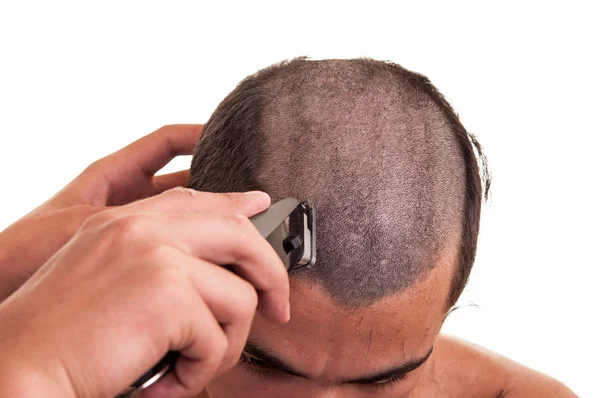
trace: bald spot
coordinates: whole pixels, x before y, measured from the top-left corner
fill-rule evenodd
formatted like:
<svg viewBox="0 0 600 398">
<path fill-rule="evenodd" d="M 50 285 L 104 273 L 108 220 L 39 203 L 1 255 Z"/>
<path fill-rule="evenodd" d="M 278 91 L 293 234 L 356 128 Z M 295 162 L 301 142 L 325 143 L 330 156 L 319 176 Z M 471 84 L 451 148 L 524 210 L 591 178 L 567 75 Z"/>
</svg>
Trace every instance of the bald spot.
<svg viewBox="0 0 600 398">
<path fill-rule="evenodd" d="M 261 81 L 260 100 L 256 102 L 257 128 L 253 138 L 256 163 L 248 162 L 244 172 L 251 175 L 252 184 L 270 194 L 274 201 L 289 196 L 312 201 L 317 210 L 317 263 L 311 270 L 295 275 L 318 283 L 338 302 L 347 307 L 361 306 L 407 289 L 436 265 L 444 249 L 451 245 L 458 245 L 461 236 L 465 186 L 465 166 L 459 147 L 443 114 L 428 96 L 420 90 L 399 66 L 370 60 L 339 60 L 311 61 L 301 60 L 268 69 L 250 78 Z M 207 128 L 197 150 L 202 153 L 203 140 L 210 144 L 210 134 L 226 134 L 226 131 L 214 131 Z M 192 168 L 192 187 L 202 189 L 202 177 Z"/>
</svg>

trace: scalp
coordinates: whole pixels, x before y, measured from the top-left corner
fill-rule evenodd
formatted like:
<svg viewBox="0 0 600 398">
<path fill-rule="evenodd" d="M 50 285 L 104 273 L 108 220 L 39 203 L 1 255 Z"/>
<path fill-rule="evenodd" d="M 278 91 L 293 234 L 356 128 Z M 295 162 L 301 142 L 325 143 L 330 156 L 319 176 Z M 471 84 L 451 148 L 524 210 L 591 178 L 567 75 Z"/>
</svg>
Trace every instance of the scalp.
<svg viewBox="0 0 600 398">
<path fill-rule="evenodd" d="M 404 290 L 435 265 L 442 250 L 460 234 L 464 187 L 464 166 L 459 149 L 447 124 L 431 100 L 411 86 L 410 81 L 391 73 L 385 63 L 335 61 L 302 64 L 297 69 L 273 79 L 265 89 L 272 94 L 265 102 L 260 128 L 267 135 L 263 145 L 264 161 L 257 173 L 257 179 L 276 200 L 288 196 L 310 199 L 316 205 L 318 218 L 318 263 L 306 277 L 312 277 L 322 284 L 338 299 L 348 305 L 373 301 L 386 295 Z"/>
<path fill-rule="evenodd" d="M 319 282 L 337 300 L 347 306 L 363 305 L 408 288 L 435 266 L 443 250 L 450 245 L 459 245 L 463 228 L 467 166 L 452 122 L 424 87 L 428 82 L 425 78 L 394 64 L 366 59 L 313 61 L 299 59 L 269 67 L 248 78 L 222 103 L 206 125 L 193 162 L 190 186 L 196 189 L 221 191 L 261 189 L 269 193 L 274 201 L 289 196 L 311 200 L 318 211 L 317 264 L 301 276 Z"/>
</svg>

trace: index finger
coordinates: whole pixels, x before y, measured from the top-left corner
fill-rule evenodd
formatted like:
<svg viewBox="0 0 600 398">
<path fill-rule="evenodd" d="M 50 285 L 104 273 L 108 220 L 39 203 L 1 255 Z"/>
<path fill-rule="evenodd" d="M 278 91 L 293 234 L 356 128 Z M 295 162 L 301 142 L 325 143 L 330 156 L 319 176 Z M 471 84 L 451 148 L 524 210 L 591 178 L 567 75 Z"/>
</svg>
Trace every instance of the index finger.
<svg viewBox="0 0 600 398">
<path fill-rule="evenodd" d="M 173 125 L 165 126 L 110 155 L 97 161 L 91 167 L 102 175 L 104 183 L 94 189 L 94 197 L 104 203 L 116 192 L 129 192 L 134 187 L 142 187 L 148 185 L 153 176 L 176 156 L 192 154 L 196 143 L 200 136 L 203 126 L 198 124 L 191 124 L 187 125 Z"/>
<path fill-rule="evenodd" d="M 203 126 L 199 124 L 180 124 L 178 125 L 167 125 L 140 139 L 120 150 L 105 158 L 107 162 L 125 165 L 126 164 L 149 177 L 153 175 L 172 160 L 176 156 L 192 154 L 196 143 L 200 136 Z"/>
</svg>

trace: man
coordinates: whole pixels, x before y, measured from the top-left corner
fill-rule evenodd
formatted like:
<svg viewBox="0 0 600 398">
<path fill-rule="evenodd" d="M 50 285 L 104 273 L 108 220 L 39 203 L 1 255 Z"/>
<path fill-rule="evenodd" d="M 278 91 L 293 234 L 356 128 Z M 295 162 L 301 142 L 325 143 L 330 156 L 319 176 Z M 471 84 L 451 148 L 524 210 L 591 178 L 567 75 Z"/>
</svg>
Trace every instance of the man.
<svg viewBox="0 0 600 398">
<path fill-rule="evenodd" d="M 312 200 L 318 212 L 318 261 L 311 271 L 291 275 L 291 319 L 289 324 L 288 285 L 283 266 L 246 218 L 267 208 L 270 200 L 260 193 L 220 195 L 176 189 L 151 197 L 180 183 L 186 173 L 154 178 L 154 173 L 174 155 L 187 153 L 198 136 L 198 126 L 173 126 L 165 128 L 96 163 L 50 201 L 0 234 L 0 284 L 7 299 L 0 304 L 0 396 L 114 396 L 169 350 L 182 352 L 173 373 L 142 394 L 147 397 L 191 396 L 207 386 L 204 396 L 216 397 L 511 396 L 573 397 L 562 384 L 468 344 L 438 336 L 442 321 L 464 287 L 474 255 L 482 190 L 469 137 L 441 96 L 424 79 L 395 65 L 363 60 L 317 62 L 298 60 L 269 68 L 243 82 L 221 105 L 205 128 L 193 161 L 189 186 L 206 191 L 267 190 L 275 200 L 288 195 Z M 233 264 L 237 274 L 226 271 L 221 264 Z"/>
<path fill-rule="evenodd" d="M 209 384 L 206 395 L 212 398 L 245 397 L 365 397 L 370 396 L 409 397 L 565 397 L 574 395 L 558 382 L 475 346 L 439 335 L 441 325 L 465 286 L 475 257 L 482 196 L 486 197 L 490 182 L 478 142 L 468 134 L 447 101 L 426 78 L 394 64 L 365 59 L 316 61 L 297 59 L 269 67 L 244 80 L 221 104 L 206 125 L 193 159 L 189 186 L 200 191 L 220 192 L 262 190 L 276 200 L 289 196 L 313 201 L 318 214 L 317 264 L 310 270 L 291 275 L 291 321 L 283 327 L 275 327 L 258 314 L 254 321 L 240 365 Z M 482 161 L 481 177 L 475 150 Z"/>
</svg>

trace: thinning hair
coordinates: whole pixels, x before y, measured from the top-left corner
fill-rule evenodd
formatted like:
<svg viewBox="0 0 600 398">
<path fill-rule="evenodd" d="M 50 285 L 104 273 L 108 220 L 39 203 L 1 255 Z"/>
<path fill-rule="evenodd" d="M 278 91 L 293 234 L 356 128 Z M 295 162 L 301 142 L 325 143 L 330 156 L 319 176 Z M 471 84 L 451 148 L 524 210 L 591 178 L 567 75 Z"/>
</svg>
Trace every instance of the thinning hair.
<svg viewBox="0 0 600 398">
<path fill-rule="evenodd" d="M 219 192 L 262 190 L 270 194 L 274 201 L 286 197 L 311 200 L 317 210 L 317 264 L 299 275 L 322 285 L 334 299 L 346 306 L 361 306 L 406 289 L 436 265 L 445 250 L 453 247 L 457 252 L 454 277 L 448 297 L 449 307 L 455 303 L 467 282 L 475 257 L 482 199 L 487 196 L 490 182 L 480 145 L 465 129 L 449 103 L 427 78 L 393 63 L 366 59 L 334 60 L 312 60 L 298 58 L 268 67 L 246 78 L 223 100 L 206 124 L 192 160 L 189 187 L 202 191 Z"/>
</svg>

